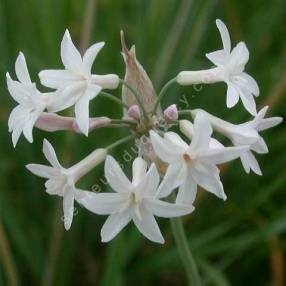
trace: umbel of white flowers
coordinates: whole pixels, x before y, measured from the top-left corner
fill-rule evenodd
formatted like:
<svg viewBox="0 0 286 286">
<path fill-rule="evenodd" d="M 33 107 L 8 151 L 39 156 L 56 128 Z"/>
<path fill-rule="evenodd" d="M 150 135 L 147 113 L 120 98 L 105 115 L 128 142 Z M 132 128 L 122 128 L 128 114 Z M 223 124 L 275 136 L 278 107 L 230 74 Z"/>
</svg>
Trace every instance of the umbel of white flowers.
<svg viewBox="0 0 286 286">
<path fill-rule="evenodd" d="M 24 56 L 21 52 L 16 60 L 15 69 L 18 80 L 13 80 L 7 72 L 7 83 L 9 92 L 18 105 L 11 113 L 8 123 L 14 147 L 15 147 L 22 132 L 31 144 L 33 140 L 32 132 L 34 127 L 50 132 L 68 130 L 87 135 L 94 130 L 105 127 L 114 127 L 127 128 L 131 135 L 119 139 L 109 146 L 97 149 L 79 162 L 68 168 L 64 168 L 59 162 L 51 144 L 45 139 L 43 145 L 43 152 L 51 166 L 29 163 L 26 167 L 34 174 L 47 179 L 45 186 L 47 194 L 63 197 L 64 228 L 70 229 L 74 215 L 74 203 L 77 202 L 92 213 L 109 216 L 101 229 L 101 237 L 103 242 L 111 241 L 131 220 L 146 238 L 157 243 L 163 243 L 164 239 L 154 216 L 169 218 L 190 214 L 194 209 L 198 186 L 224 200 L 227 198 L 220 177 L 219 165 L 239 158 L 247 174 L 251 170 L 261 176 L 262 172 L 254 153 L 264 154 L 268 152 L 268 148 L 260 132 L 279 124 L 283 118 L 275 117 L 265 118 L 268 107 L 264 107 L 257 114 L 254 96 L 259 96 L 259 89 L 255 80 L 243 70 L 249 59 L 249 53 L 245 43 L 240 42 L 231 50 L 230 36 L 224 22 L 217 20 L 217 24 L 223 43 L 223 49 L 205 55 L 217 66 L 211 69 L 196 71 L 182 71 L 165 85 L 157 95 L 150 79 L 142 66 L 137 60 L 134 46 L 129 50 L 121 31 L 122 52 L 126 68 L 125 78 L 121 80 L 116 74 L 98 75 L 92 73 L 92 65 L 98 53 L 104 46 L 103 42 L 94 44 L 81 56 L 72 41 L 69 32 L 65 32 L 61 45 L 61 58 L 65 69 L 40 71 L 39 76 L 42 84 L 53 91 L 46 93 L 40 92 L 30 77 Z M 241 124 L 233 124 L 202 109 L 179 111 L 175 102 L 162 112 L 161 102 L 169 86 L 175 82 L 181 85 L 202 84 L 210 84 L 224 81 L 227 85 L 227 107 L 231 108 L 241 99 L 245 109 L 255 117 Z M 79 189 L 75 186 L 79 180 L 105 160 L 104 174 L 113 192 L 97 193 Z M 132 140 L 137 145 L 139 152 L 132 165 L 132 180 L 128 179 L 117 162 L 110 154 L 115 147 Z M 123 117 L 118 118 L 100 117 L 89 117 L 89 102 L 97 96 L 102 96 L 123 107 Z M 229 138 L 234 146 L 225 146 L 213 137 L 213 130 Z M 57 112 L 74 106 L 75 117 L 60 116 Z M 119 98 L 102 90 L 115 89 L 122 85 L 122 97 Z M 171 193 L 176 194 L 176 199 L 171 202 L 169 197 Z M 183 134 L 187 140 L 182 139 Z"/>
</svg>

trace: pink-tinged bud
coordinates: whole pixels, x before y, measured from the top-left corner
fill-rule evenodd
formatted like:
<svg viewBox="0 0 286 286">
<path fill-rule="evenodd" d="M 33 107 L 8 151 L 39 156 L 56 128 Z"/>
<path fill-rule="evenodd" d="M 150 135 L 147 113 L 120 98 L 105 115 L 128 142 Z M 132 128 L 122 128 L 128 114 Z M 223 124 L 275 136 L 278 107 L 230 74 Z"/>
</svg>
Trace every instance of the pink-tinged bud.
<svg viewBox="0 0 286 286">
<path fill-rule="evenodd" d="M 132 105 L 128 110 L 127 112 L 128 116 L 136 120 L 139 120 L 141 115 L 140 109 L 139 109 L 138 105 Z"/>
<path fill-rule="evenodd" d="M 168 122 L 173 122 L 177 120 L 178 120 L 178 110 L 176 105 L 174 104 L 170 105 L 166 110 L 165 108 L 164 115 L 164 119 Z"/>
</svg>

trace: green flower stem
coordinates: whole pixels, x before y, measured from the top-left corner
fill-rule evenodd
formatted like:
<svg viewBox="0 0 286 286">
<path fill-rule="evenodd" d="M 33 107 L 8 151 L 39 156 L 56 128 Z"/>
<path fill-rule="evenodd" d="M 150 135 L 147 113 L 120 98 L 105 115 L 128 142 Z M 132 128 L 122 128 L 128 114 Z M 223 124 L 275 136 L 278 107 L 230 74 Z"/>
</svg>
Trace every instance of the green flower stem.
<svg viewBox="0 0 286 286">
<path fill-rule="evenodd" d="M 144 117 L 147 122 L 149 121 L 148 116 L 148 115 L 141 100 L 140 96 L 134 88 L 125 81 L 121 79 L 120 78 L 120 83 L 130 90 L 134 96 L 142 112 Z"/>
<path fill-rule="evenodd" d="M 171 85 L 176 82 L 176 78 L 174 78 L 172 79 L 165 84 L 162 88 L 157 98 L 153 112 L 153 114 L 155 114 L 157 110 L 162 99 L 166 93 L 166 92 Z"/>
<path fill-rule="evenodd" d="M 192 117 L 193 119 L 194 116 L 192 112 L 192 110 L 182 110 L 178 111 L 178 114 L 181 115 L 187 115 Z"/>
<path fill-rule="evenodd" d="M 190 249 L 188 243 L 181 218 L 179 216 L 178 218 L 174 218 L 170 219 L 171 221 L 171 226 L 172 230 L 177 246 L 179 254 L 185 269 L 186 274 L 188 278 L 189 284 L 189 286 L 202 286 L 201 281 L 197 267 L 194 259 Z"/>
<path fill-rule="evenodd" d="M 111 122 L 109 123 L 114 124 L 128 124 L 132 126 L 136 126 L 137 124 L 135 120 L 121 119 L 111 119 Z"/>
<path fill-rule="evenodd" d="M 127 104 L 126 104 L 121 100 L 115 96 L 106 92 L 100 92 L 100 94 L 99 95 L 115 102 L 128 109 L 129 108 Z"/>
<path fill-rule="evenodd" d="M 135 139 L 136 136 L 134 135 L 130 135 L 128 136 L 127 136 L 121 139 L 110 145 L 106 147 L 106 149 L 108 152 L 116 147 L 129 141 L 133 139 Z"/>
</svg>

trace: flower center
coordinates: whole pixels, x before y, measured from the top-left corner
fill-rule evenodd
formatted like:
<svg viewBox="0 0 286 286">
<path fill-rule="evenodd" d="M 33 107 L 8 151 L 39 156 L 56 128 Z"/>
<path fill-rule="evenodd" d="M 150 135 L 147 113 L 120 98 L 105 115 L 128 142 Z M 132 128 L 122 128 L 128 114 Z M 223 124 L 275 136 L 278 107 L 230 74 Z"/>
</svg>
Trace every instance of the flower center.
<svg viewBox="0 0 286 286">
<path fill-rule="evenodd" d="M 189 154 L 184 154 L 183 157 L 186 162 L 186 163 L 190 164 L 193 160 Z"/>
<path fill-rule="evenodd" d="M 135 192 L 131 192 L 129 196 L 129 205 L 131 206 L 138 205 L 136 204 L 140 203 L 140 198 L 137 197 L 139 196 L 136 196 Z"/>
</svg>

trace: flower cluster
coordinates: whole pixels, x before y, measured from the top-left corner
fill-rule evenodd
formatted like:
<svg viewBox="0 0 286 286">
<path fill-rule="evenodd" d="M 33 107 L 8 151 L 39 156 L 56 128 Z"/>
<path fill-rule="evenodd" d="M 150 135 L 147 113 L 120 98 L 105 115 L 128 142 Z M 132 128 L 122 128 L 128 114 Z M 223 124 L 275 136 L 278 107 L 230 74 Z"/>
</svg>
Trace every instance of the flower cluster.
<svg viewBox="0 0 286 286">
<path fill-rule="evenodd" d="M 220 177 L 219 165 L 239 158 L 247 174 L 251 170 L 261 176 L 262 172 L 254 153 L 264 154 L 268 152 L 267 146 L 259 132 L 277 125 L 283 120 L 278 117 L 265 118 L 268 107 L 264 107 L 257 113 L 254 97 L 259 96 L 259 89 L 255 80 L 243 70 L 249 58 L 249 52 L 245 44 L 241 42 L 231 49 L 230 35 L 224 23 L 218 19 L 217 24 L 223 43 L 223 49 L 206 54 L 207 58 L 217 67 L 198 71 L 183 71 L 165 85 L 157 95 L 152 83 L 144 69 L 136 58 L 135 47 L 128 49 L 125 42 L 123 32 L 121 32 L 122 52 L 126 68 L 125 78 L 121 80 L 116 74 L 98 75 L 92 73 L 92 65 L 98 53 L 104 46 L 103 42 L 94 44 L 81 56 L 71 39 L 69 32 L 65 32 L 61 45 L 61 58 L 65 69 L 53 70 L 44 70 L 39 73 L 41 84 L 52 90 L 42 94 L 31 80 L 24 56 L 21 52 L 16 60 L 15 69 L 18 80 L 13 80 L 7 72 L 7 83 L 10 94 L 19 104 L 11 113 L 8 124 L 15 147 L 22 132 L 29 142 L 33 142 L 32 131 L 34 127 L 50 132 L 69 130 L 88 136 L 90 131 L 108 126 L 129 128 L 130 135 L 115 142 L 109 146 L 94 151 L 81 161 L 68 168 L 64 168 L 59 162 L 51 144 L 45 139 L 43 143 L 43 152 L 51 166 L 36 164 L 27 164 L 27 169 L 36 175 L 47 179 L 45 186 L 47 194 L 63 197 L 64 228 L 70 229 L 74 214 L 74 205 L 75 201 L 92 213 L 109 216 L 101 229 L 102 242 L 110 241 L 132 220 L 139 231 L 150 240 L 159 243 L 164 243 L 164 239 L 154 216 L 169 218 L 187 215 L 194 211 L 194 204 L 199 187 L 224 200 L 227 198 Z M 245 108 L 254 118 L 237 126 L 201 109 L 178 111 L 176 104 L 171 105 L 162 111 L 161 102 L 169 86 L 175 83 L 180 85 L 209 84 L 224 81 L 227 85 L 226 104 L 229 109 L 241 100 Z M 79 180 L 104 161 L 104 171 L 105 177 L 113 192 L 99 193 L 79 189 L 75 186 Z M 114 147 L 131 140 L 137 145 L 139 152 L 132 165 L 132 180 L 128 179 L 117 161 L 110 155 Z M 103 96 L 123 106 L 123 117 L 114 119 L 107 117 L 89 117 L 89 102 L 97 96 Z M 232 146 L 225 146 L 214 137 L 213 130 L 230 139 Z M 122 85 L 122 99 L 102 90 L 107 89 L 115 89 Z M 75 117 L 65 117 L 57 113 L 73 106 Z"/>
</svg>

